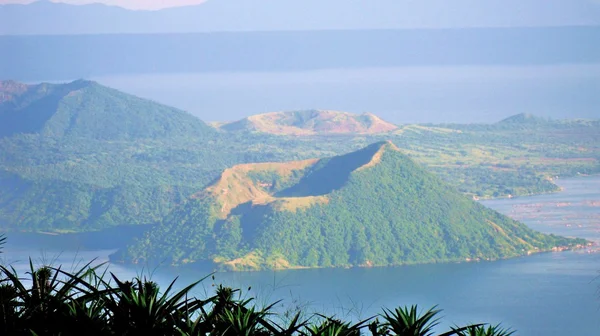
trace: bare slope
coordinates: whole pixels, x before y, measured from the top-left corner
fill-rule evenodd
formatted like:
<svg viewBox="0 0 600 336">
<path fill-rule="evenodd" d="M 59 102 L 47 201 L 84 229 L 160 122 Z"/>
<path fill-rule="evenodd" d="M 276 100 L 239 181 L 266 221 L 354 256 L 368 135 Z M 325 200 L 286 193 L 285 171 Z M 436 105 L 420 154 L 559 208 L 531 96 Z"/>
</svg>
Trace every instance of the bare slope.
<svg viewBox="0 0 600 336">
<path fill-rule="evenodd" d="M 296 210 L 306 208 L 316 204 L 326 204 L 328 200 L 327 195 L 343 187 L 351 173 L 376 165 L 380 160 L 386 148 L 393 150 L 399 150 L 392 143 L 381 143 L 381 146 L 371 146 L 351 154 L 325 159 L 315 159 L 278 163 L 241 164 L 225 170 L 215 182 L 205 189 L 193 195 L 192 199 L 208 199 L 218 206 L 217 216 L 222 219 L 226 219 L 237 208 L 244 205 L 252 207 L 262 205 L 274 205 L 277 209 L 295 212 Z"/>
<path fill-rule="evenodd" d="M 361 115 L 344 112 L 325 110 L 308 110 L 306 111 L 276 112 L 255 115 L 238 121 L 217 125 L 220 129 L 228 131 L 246 131 L 266 133 L 278 135 L 310 135 L 353 134 L 371 134 L 384 133 L 396 130 L 399 127 L 385 121 L 375 115 L 370 113 L 360 114 Z"/>
<path fill-rule="evenodd" d="M 303 170 L 315 164 L 318 159 L 283 163 L 266 163 L 237 165 L 224 171 L 215 183 L 204 190 L 192 196 L 192 198 L 199 199 L 208 198 L 220 205 L 218 213 L 219 218 L 226 218 L 230 215 L 232 210 L 243 204 L 260 205 L 278 202 L 290 210 L 294 210 L 299 207 L 309 206 L 315 202 L 326 202 L 326 198 L 311 197 L 295 198 L 278 197 L 275 193 L 279 185 L 287 183 Z"/>
</svg>

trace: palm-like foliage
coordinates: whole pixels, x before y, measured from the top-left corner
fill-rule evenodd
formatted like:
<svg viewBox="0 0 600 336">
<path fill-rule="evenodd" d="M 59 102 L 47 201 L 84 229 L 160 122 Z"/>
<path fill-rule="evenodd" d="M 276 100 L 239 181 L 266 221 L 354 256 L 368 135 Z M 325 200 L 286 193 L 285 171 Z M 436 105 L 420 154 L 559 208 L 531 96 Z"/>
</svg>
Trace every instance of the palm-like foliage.
<svg viewBox="0 0 600 336">
<path fill-rule="evenodd" d="M 240 291 L 218 285 L 214 294 L 204 299 L 190 297 L 191 290 L 200 283 L 202 279 L 178 291 L 174 291 L 175 280 L 163 291 L 152 281 L 139 277 L 129 281 L 122 281 L 113 275 L 107 277 L 105 272 L 99 272 L 101 265 L 93 267 L 89 264 L 72 273 L 54 267 L 42 267 L 35 269 L 30 260 L 30 270 L 27 278 L 20 278 L 14 268 L 0 266 L 0 335 L 103 335 L 220 336 L 276 336 L 360 336 L 367 329 L 374 336 L 387 335 L 432 336 L 439 319 L 436 307 L 419 314 L 417 306 L 386 310 L 376 319 L 370 318 L 356 324 L 317 314 L 313 321 L 300 319 L 301 313 L 297 313 L 284 327 L 274 322 L 273 304 L 262 309 L 253 306 L 253 299 L 242 299 Z M 438 336 L 509 336 L 514 332 L 497 326 L 473 325 L 454 329 Z"/>
<path fill-rule="evenodd" d="M 198 305 L 203 303 L 194 299 L 188 299 L 187 294 L 203 279 L 191 284 L 178 292 L 171 294 L 176 280 L 172 282 L 162 295 L 157 284 L 146 279 L 137 278 L 132 281 L 121 282 L 116 276 L 111 275 L 116 284 L 114 294 L 103 297 L 104 305 L 110 316 L 111 329 L 121 335 L 137 335 L 141 333 L 145 335 L 173 335 L 185 324 L 186 318 L 190 312 L 196 310 Z M 104 283 L 108 288 L 111 284 Z"/>
<path fill-rule="evenodd" d="M 297 312 L 288 324 L 287 327 L 282 327 L 273 322 L 271 323 L 278 329 L 273 333 L 279 336 L 288 336 L 300 334 L 301 329 L 308 327 L 308 320 L 301 321 L 300 318 L 303 312 Z"/>
<path fill-rule="evenodd" d="M 255 311 L 254 307 L 247 309 L 241 306 L 237 306 L 233 311 L 227 309 L 223 314 L 222 321 L 223 330 L 218 334 L 225 336 L 240 336 L 263 335 L 271 335 L 262 325 L 262 322 L 267 313 L 264 311 Z"/>
<path fill-rule="evenodd" d="M 307 332 L 308 330 L 308 335 L 313 336 L 361 336 L 361 331 L 365 325 L 370 319 L 359 322 L 360 323 L 353 324 L 336 319 L 328 317 L 322 315 L 318 315 L 324 320 L 319 324 L 306 327 Z"/>
<path fill-rule="evenodd" d="M 487 326 L 477 326 L 469 327 L 457 333 L 458 336 L 510 336 L 516 332 L 510 329 L 501 327 L 501 325 L 497 325 L 493 326 L 489 325 Z"/>
<path fill-rule="evenodd" d="M 73 307 L 84 305 L 90 300 L 103 293 L 85 281 L 86 277 L 94 273 L 95 269 L 87 265 L 74 274 L 63 271 L 59 268 L 43 267 L 36 270 L 30 259 L 29 281 L 32 285 L 29 289 L 25 284 L 25 279 L 20 278 L 14 268 L 8 268 L 0 265 L 0 271 L 3 276 L 0 280 L 0 286 L 2 286 L 2 324 L 0 328 L 10 334 L 18 334 L 17 331 L 34 326 L 40 331 L 36 334 L 54 334 L 60 332 L 65 333 L 65 329 L 72 327 L 71 321 L 68 317 Z"/>
<path fill-rule="evenodd" d="M 393 311 L 386 308 L 381 316 L 384 321 L 381 325 L 378 321 L 368 327 L 373 335 L 421 336 L 433 336 L 435 327 L 439 324 L 440 319 L 439 314 L 441 311 L 435 306 L 419 314 L 418 306 L 414 305 L 410 307 L 403 307 L 397 308 Z M 464 327 L 455 328 L 450 331 L 440 334 L 439 336 L 461 335 L 460 332 L 476 328 L 482 327 L 482 324 L 477 324 Z"/>
<path fill-rule="evenodd" d="M 384 308 L 384 313 L 382 316 L 385 322 L 383 326 L 387 326 L 387 329 L 395 335 L 404 336 L 429 336 L 433 334 L 433 329 L 439 322 L 439 318 L 436 316 L 441 312 L 434 307 L 428 310 L 424 314 L 419 314 L 417 306 L 416 306 L 398 308 L 393 311 Z"/>
</svg>

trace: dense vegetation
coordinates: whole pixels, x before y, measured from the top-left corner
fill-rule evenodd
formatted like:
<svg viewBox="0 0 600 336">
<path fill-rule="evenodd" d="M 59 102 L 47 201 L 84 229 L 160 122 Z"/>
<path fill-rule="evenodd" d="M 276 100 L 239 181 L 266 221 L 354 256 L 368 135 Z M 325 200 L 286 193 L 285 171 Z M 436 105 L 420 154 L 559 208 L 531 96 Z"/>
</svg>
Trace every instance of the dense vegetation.
<svg viewBox="0 0 600 336">
<path fill-rule="evenodd" d="M 0 193 L 0 225 L 6 228 L 18 228 L 31 230 L 70 231 L 97 229 L 126 224 L 151 224 L 160 220 L 176 205 L 214 178 L 220 169 L 240 161 L 259 161 L 265 158 L 230 148 L 229 141 L 198 119 L 184 112 L 132 96 L 86 81 L 77 81 L 66 85 L 43 84 L 29 87 L 26 92 L 0 104 L 0 183 L 3 187 Z M 213 153 L 222 153 L 217 158 Z"/>
<path fill-rule="evenodd" d="M 192 262 L 215 262 L 222 267 L 236 270 L 247 269 L 305 267 L 376 266 L 439 262 L 505 258 L 548 249 L 558 246 L 571 246 L 585 241 L 540 234 L 469 199 L 418 166 L 388 142 L 374 144 L 356 152 L 319 161 L 311 167 L 302 169 L 303 175 L 295 185 L 275 192 L 272 202 L 255 203 L 244 199 L 223 218 L 222 214 L 224 201 L 210 195 L 191 200 L 184 206 L 174 211 L 165 220 L 133 245 L 115 256 L 115 260 L 167 262 L 177 264 Z M 253 185 L 228 181 L 226 193 L 245 192 L 234 188 L 251 189 Z M 325 196 L 327 201 L 289 208 L 289 205 L 304 204 L 302 200 Z M 264 194 L 255 192 L 257 198 L 265 198 Z"/>
<path fill-rule="evenodd" d="M 128 95 L 90 81 L 79 80 L 66 84 L 43 84 L 30 86 L 27 91 L 4 102 L 0 101 L 0 137 L 23 133 L 32 134 L 39 134 L 52 138 L 60 137 L 85 138 L 110 141 L 143 138 L 208 137 L 216 132 L 198 119 L 185 112 L 147 100 Z"/>
<path fill-rule="evenodd" d="M 551 178 L 600 172 L 600 121 L 556 121 L 520 116 L 493 125 L 404 125 L 392 133 L 380 135 L 362 135 L 289 137 L 249 132 L 218 132 L 189 114 L 85 81 L 61 85 L 42 84 L 27 87 L 24 93 L 8 93 L 0 104 L 0 197 L 0 227 L 7 230 L 61 231 L 88 231 L 123 225 L 156 224 L 194 192 L 201 189 L 218 177 L 222 170 L 238 163 L 261 162 L 280 162 L 338 155 L 354 151 L 377 141 L 392 140 L 408 156 L 465 194 L 482 198 L 550 192 L 558 190 Z"/>
</svg>

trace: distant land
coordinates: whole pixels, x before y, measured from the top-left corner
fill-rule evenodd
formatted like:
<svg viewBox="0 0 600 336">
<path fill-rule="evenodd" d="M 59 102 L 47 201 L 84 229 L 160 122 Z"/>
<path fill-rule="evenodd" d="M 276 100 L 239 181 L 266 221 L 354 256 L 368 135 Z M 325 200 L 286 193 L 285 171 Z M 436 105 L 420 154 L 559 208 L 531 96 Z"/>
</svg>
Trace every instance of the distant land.
<svg viewBox="0 0 600 336">
<path fill-rule="evenodd" d="M 158 74 L 236 72 L 283 72 L 328 69 L 349 69 L 433 66 L 515 66 L 589 64 L 600 63 L 600 44 L 594 42 L 600 40 L 600 27 L 571 26 L 567 27 L 491 28 L 442 29 L 308 31 L 236 32 L 181 34 L 140 34 L 29 36 L 0 36 L 0 50 L 4 51 L 0 68 L 0 79 L 26 81 L 70 80 L 120 74 Z"/>
<path fill-rule="evenodd" d="M 293 134 L 271 134 L 244 127 L 232 132 L 219 131 L 187 112 L 119 91 L 91 81 L 79 80 L 63 84 L 38 83 L 28 84 L 12 81 L 0 81 L 0 216 L 0 229 L 5 231 L 86 232 L 124 226 L 151 226 L 159 223 L 192 196 L 214 184 L 226 169 L 243 164 L 277 165 L 284 162 L 301 162 L 353 153 L 374 143 L 391 140 L 406 156 L 468 199 L 517 196 L 553 192 L 559 189 L 552 181 L 557 177 L 600 173 L 600 120 L 554 120 L 527 114 L 520 114 L 492 124 L 405 124 L 389 132 L 380 133 L 381 127 L 395 127 L 373 115 L 354 115 L 343 113 L 302 112 L 275 115 L 282 118 L 247 118 L 267 122 L 266 129 L 271 131 L 290 121 L 296 125 Z M 297 177 L 309 176 L 299 171 Z M 267 193 L 265 198 L 279 196 Z"/>
<path fill-rule="evenodd" d="M 12 81 L 0 81 L 0 137 L 22 134 L 38 134 L 49 137 L 86 138 L 108 140 L 119 140 L 145 138 L 203 137 L 215 131 L 203 122 L 183 111 L 124 94 L 116 90 L 104 87 L 94 82 L 79 80 L 66 84 L 48 84 L 28 85 Z M 141 127 L 137 125 L 152 123 L 157 128 Z"/>
<path fill-rule="evenodd" d="M 213 176 L 211 171 L 238 162 L 239 158 L 228 162 L 229 154 L 216 158 L 208 151 L 195 153 L 191 162 L 212 162 L 195 168 L 162 164 L 155 157 L 169 151 L 170 161 L 176 161 L 177 151 L 167 143 L 186 143 L 191 146 L 198 142 L 208 149 L 219 141 L 219 133 L 197 118 L 183 111 L 126 94 L 89 81 L 79 80 L 66 84 L 51 84 L 45 83 L 30 85 L 9 81 L 0 82 L 0 199 L 0 227 L 47 231 L 86 231 L 118 225 L 148 224 L 158 220 L 169 211 L 172 206 L 186 197 L 196 188 L 208 183 Z M 141 151 L 142 146 L 150 150 L 147 154 Z"/>
<path fill-rule="evenodd" d="M 338 0 L 290 0 L 286 1 L 272 0 L 211 0 L 199 5 L 153 11 L 135 11 L 100 4 L 72 5 L 42 1 L 26 5 L 0 5 L 0 34 L 7 35 L 38 34 L 61 34 L 182 33 L 197 32 L 240 31 L 378 29 L 390 29 L 492 27 L 518 27 L 584 25 L 600 25 L 600 5 L 594 0 L 457 0 L 450 2 L 442 0 L 402 1 L 394 0 L 360 1 Z"/>
<path fill-rule="evenodd" d="M 227 270 L 250 270 L 318 267 L 363 267 L 504 258 L 538 252 L 557 247 L 585 244 L 584 240 L 569 239 L 538 233 L 465 197 L 413 162 L 390 142 L 378 142 L 358 151 L 335 157 L 283 163 L 265 163 L 240 165 L 224 170 L 216 181 L 205 189 L 193 195 L 187 203 L 174 210 L 163 222 L 133 244 L 113 257 L 113 261 L 148 263 L 165 262 L 178 265 L 190 263 L 212 263 Z"/>
<path fill-rule="evenodd" d="M 358 134 L 356 135 L 386 133 L 398 129 L 398 126 L 385 121 L 373 114 L 369 113 L 359 114 L 361 115 L 338 111 L 316 110 L 307 110 L 304 111 L 275 112 L 251 116 L 242 120 L 226 123 L 214 123 L 213 125 L 219 129 L 227 131 L 236 131 L 257 132 L 278 135 L 311 135 Z"/>
</svg>

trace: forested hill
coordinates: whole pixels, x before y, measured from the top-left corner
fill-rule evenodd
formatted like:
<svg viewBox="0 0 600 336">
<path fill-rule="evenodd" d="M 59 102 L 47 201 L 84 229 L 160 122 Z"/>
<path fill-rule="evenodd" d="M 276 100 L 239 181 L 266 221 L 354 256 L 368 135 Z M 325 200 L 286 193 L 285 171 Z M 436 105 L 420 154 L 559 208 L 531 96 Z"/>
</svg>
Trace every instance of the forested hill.
<svg viewBox="0 0 600 336">
<path fill-rule="evenodd" d="M 39 134 L 49 137 L 62 137 L 85 138 L 100 140 L 119 140 L 143 138 L 206 137 L 214 135 L 215 131 L 197 118 L 183 111 L 120 92 L 91 81 L 79 80 L 65 84 L 47 84 L 27 85 L 10 81 L 0 82 L 0 137 L 18 134 Z"/>
<path fill-rule="evenodd" d="M 371 113 L 355 114 L 344 112 L 325 110 L 306 110 L 302 111 L 275 112 L 256 115 L 234 122 L 219 124 L 216 125 L 219 129 L 227 131 L 235 131 L 258 132 L 279 135 L 319 135 L 352 134 L 357 135 L 385 133 L 398 129 L 398 126 L 385 121 Z"/>
<path fill-rule="evenodd" d="M 28 85 L 12 81 L 0 81 L 0 205 L 0 227 L 4 230 L 63 231 L 87 231 L 122 225 L 151 224 L 160 220 L 174 206 L 215 177 L 222 168 L 245 160 L 260 159 L 250 153 L 223 150 L 230 142 L 199 119 L 183 111 L 124 93 L 90 81 L 80 80 L 69 83 Z"/>
<path fill-rule="evenodd" d="M 213 263 L 225 269 L 238 270 L 274 268 L 372 266 L 504 258 L 584 242 L 538 233 L 465 197 L 413 162 L 390 142 L 378 142 L 361 150 L 340 156 L 317 160 L 236 166 L 223 172 L 212 185 L 196 194 L 172 213 L 159 225 L 126 249 L 113 256 L 113 260 L 129 262 L 168 261 L 174 264 L 201 262 Z"/>
<path fill-rule="evenodd" d="M 542 125 L 551 124 L 552 120 L 548 118 L 545 118 L 531 114 L 525 113 L 514 115 L 497 122 L 497 125 Z"/>
</svg>

